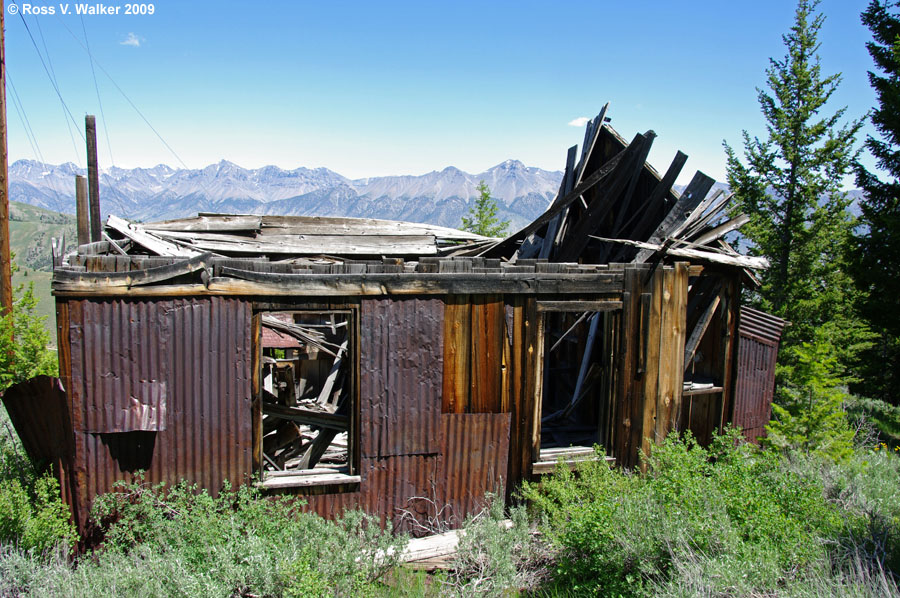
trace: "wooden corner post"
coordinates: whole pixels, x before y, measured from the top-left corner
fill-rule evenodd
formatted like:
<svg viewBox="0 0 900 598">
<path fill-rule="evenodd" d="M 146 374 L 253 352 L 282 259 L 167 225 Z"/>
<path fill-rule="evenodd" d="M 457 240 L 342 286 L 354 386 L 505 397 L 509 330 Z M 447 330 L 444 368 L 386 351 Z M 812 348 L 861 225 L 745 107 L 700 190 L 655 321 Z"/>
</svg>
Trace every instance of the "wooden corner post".
<svg viewBox="0 0 900 598">
<path fill-rule="evenodd" d="M 0 313 L 5 314 L 12 310 L 13 299 L 11 273 L 11 255 L 9 231 L 8 167 L 7 144 L 6 109 L 5 76 L 6 69 L 5 64 L 4 18 L 5 10 L 4 3 L 0 0 L 0 144 L 0 202 Z"/>
<path fill-rule="evenodd" d="M 99 199 L 99 175 L 96 130 L 96 120 L 94 115 L 85 115 L 85 133 L 87 149 L 87 161 L 89 196 L 90 230 L 90 236 L 91 242 L 100 242 L 102 235 Z"/>
</svg>

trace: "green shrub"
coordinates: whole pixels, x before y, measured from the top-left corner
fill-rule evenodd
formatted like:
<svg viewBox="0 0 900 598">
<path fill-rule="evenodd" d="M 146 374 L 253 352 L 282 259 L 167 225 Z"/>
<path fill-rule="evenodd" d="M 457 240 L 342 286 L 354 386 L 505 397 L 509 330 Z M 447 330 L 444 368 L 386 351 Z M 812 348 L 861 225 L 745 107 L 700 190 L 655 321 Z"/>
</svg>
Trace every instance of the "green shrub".
<svg viewBox="0 0 900 598">
<path fill-rule="evenodd" d="M 443 583 L 444 595 L 465 597 L 472 596 L 509 596 L 521 590 L 533 590 L 545 579 L 548 554 L 543 544 L 533 537 L 534 526 L 530 522 L 527 511 L 522 507 L 511 507 L 507 521 L 502 500 L 495 496 L 488 494 L 486 498 L 487 505 L 480 513 L 469 517 L 463 525 L 458 550 L 451 560 L 449 574 Z"/>
<path fill-rule="evenodd" d="M 108 558 L 115 562 L 138 561 L 133 571 L 134 583 L 147 583 L 143 579 L 152 578 L 159 587 L 140 592 L 151 595 L 238 595 L 247 594 L 282 596 L 352 596 L 371 595 L 386 572 L 395 565 L 406 540 L 381 529 L 377 520 L 358 512 L 349 512 L 336 522 L 329 522 L 314 514 L 300 512 L 292 499 L 284 498 L 264 498 L 246 485 L 234 492 L 224 491 L 215 498 L 191 485 L 182 484 L 172 488 L 135 483 L 121 486 L 117 491 L 100 497 L 92 514 L 105 532 L 104 544 L 96 553 L 103 571 Z"/>
<path fill-rule="evenodd" d="M 546 519 L 546 535 L 559 551 L 553 591 L 579 595 L 648 596 L 683 586 L 698 575 L 706 585 L 703 595 L 738 595 L 771 592 L 822 566 L 830 557 L 826 544 L 840 538 L 849 523 L 838 504 L 828 500 L 823 479 L 793 465 L 777 451 L 763 451 L 739 441 L 736 431 L 716 437 L 709 448 L 700 447 L 688 432 L 682 437 L 673 434 L 646 459 L 648 470 L 646 475 L 613 471 L 602 461 L 586 462 L 574 473 L 562 468 L 540 485 L 525 485 L 524 494 L 538 514 Z"/>
</svg>

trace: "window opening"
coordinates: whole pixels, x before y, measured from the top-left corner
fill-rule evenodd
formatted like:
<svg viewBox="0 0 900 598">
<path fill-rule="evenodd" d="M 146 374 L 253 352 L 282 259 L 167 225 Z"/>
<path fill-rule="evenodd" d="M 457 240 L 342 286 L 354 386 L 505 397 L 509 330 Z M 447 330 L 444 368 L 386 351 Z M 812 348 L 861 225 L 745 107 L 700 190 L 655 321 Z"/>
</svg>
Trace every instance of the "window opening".
<svg viewBox="0 0 900 598">
<path fill-rule="evenodd" d="M 279 478 L 284 485 L 296 485 L 348 481 L 341 478 L 356 473 L 353 461 L 354 445 L 353 431 L 356 407 L 354 350 L 355 334 L 351 311 L 273 311 L 260 313 L 260 399 L 258 403 L 260 411 L 261 457 L 259 461 L 263 486 L 276 485 Z"/>
</svg>

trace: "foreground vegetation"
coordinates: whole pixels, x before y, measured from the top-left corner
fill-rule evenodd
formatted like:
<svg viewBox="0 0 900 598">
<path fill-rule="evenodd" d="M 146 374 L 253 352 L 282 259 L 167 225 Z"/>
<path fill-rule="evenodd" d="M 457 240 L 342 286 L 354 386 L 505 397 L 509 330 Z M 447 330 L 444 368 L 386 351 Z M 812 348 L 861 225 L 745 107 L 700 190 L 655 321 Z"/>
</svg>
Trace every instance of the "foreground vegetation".
<svg viewBox="0 0 900 598">
<path fill-rule="evenodd" d="M 740 442 L 731 431 L 703 449 L 689 436 L 671 437 L 646 460 L 647 473 L 614 471 L 602 461 L 584 463 L 575 474 L 563 468 L 539 485 L 526 485 L 522 493 L 530 505 L 505 512 L 498 501 L 469 522 L 451 573 L 428 575 L 407 570 L 396 562 L 407 540 L 380 529 L 377 520 L 353 511 L 335 523 L 295 510 L 287 500 L 264 499 L 247 487 L 215 497 L 186 485 L 170 489 L 131 484 L 101 498 L 93 511 L 97 526 L 91 549 L 73 558 L 74 535 L 51 479 L 35 475 L 9 438 L 4 441 L 0 491 L 0 596 L 134 595 L 139 596 L 625 596 L 900 596 L 896 576 L 900 566 L 900 455 L 883 443 L 858 448 L 840 463 L 817 456 L 759 448 Z M 31 482 L 12 490 L 25 469 Z M 497 524 L 506 516 L 514 521 L 511 530 Z"/>
</svg>

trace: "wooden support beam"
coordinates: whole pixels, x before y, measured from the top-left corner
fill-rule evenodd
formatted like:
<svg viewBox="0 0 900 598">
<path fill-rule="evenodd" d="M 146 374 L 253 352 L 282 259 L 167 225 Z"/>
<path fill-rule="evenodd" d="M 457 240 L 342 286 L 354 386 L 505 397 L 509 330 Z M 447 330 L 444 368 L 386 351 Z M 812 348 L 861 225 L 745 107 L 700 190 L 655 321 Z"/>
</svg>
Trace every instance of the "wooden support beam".
<svg viewBox="0 0 900 598">
<path fill-rule="evenodd" d="M 598 312 L 613 311 L 622 309 L 622 302 L 617 300 L 599 301 L 543 301 L 539 300 L 537 303 L 537 312 Z"/>
<path fill-rule="evenodd" d="M 88 184 L 89 192 L 90 235 L 92 243 L 100 241 L 102 232 L 101 221 L 99 191 L 99 171 L 97 149 L 96 120 L 94 115 L 85 115 L 85 135 L 87 151 Z"/>
<path fill-rule="evenodd" d="M 337 430 L 322 428 L 316 437 L 305 450 L 298 466 L 301 469 L 313 469 L 325 453 L 328 447 L 332 442 L 337 434 Z"/>
<path fill-rule="evenodd" d="M 310 410 L 299 407 L 290 407 L 274 404 L 264 403 L 262 407 L 263 414 L 289 420 L 308 425 L 339 431 L 348 431 L 349 419 L 347 416 Z"/>
<path fill-rule="evenodd" d="M 487 257 L 502 255 L 504 250 L 508 250 L 524 239 L 530 234 L 546 224 L 582 195 L 597 185 L 612 173 L 628 150 L 624 150 L 611 159 L 599 169 L 578 185 L 560 201 L 531 223 L 524 228 L 503 240 L 480 255 Z"/>
<path fill-rule="evenodd" d="M 85 245 L 91 242 L 90 214 L 89 210 L 87 180 L 85 176 L 76 175 L 75 179 L 76 187 L 76 206 L 77 228 L 77 237 L 78 245 Z"/>
<path fill-rule="evenodd" d="M 712 298 L 691 333 L 685 345 L 684 356 L 684 365 L 685 369 L 690 366 L 699 345 L 709 325 L 716 310 L 720 303 L 720 296 L 717 292 Z"/>
<path fill-rule="evenodd" d="M 670 237 L 672 232 L 679 228 L 693 211 L 704 199 L 715 181 L 711 178 L 698 171 L 679 199 L 649 239 L 649 244 L 661 244 Z M 643 263 L 653 256 L 654 252 L 648 249 L 641 249 L 633 261 L 637 263 Z"/>
<path fill-rule="evenodd" d="M 557 240 L 557 233 L 568 212 L 565 210 L 552 219 L 549 224 L 538 256 L 539 259 L 547 259 L 551 256 L 551 252 Z M 575 175 L 574 170 L 575 155 L 577 151 L 577 146 L 572 146 L 568 152 L 565 172 L 561 186 L 561 191 L 557 199 L 560 199 L 570 192 L 575 184 Z"/>
<path fill-rule="evenodd" d="M 2 2 L 0 2 L 0 315 L 4 315 L 10 312 L 13 306 L 13 293 L 11 275 L 12 271 L 9 226 L 8 150 L 7 139 L 6 94 L 6 73 L 4 31 L 4 12 Z"/>
<path fill-rule="evenodd" d="M 588 244 L 590 235 L 594 233 L 598 226 L 616 205 L 617 199 L 635 174 L 635 171 L 643 168 L 645 162 L 638 160 L 643 153 L 644 146 L 650 142 L 647 136 L 638 133 L 625 151 L 626 156 L 617 166 L 608 181 L 594 199 L 580 220 L 566 236 L 565 242 L 560 246 L 557 257 L 558 261 L 576 261 Z"/>
</svg>

